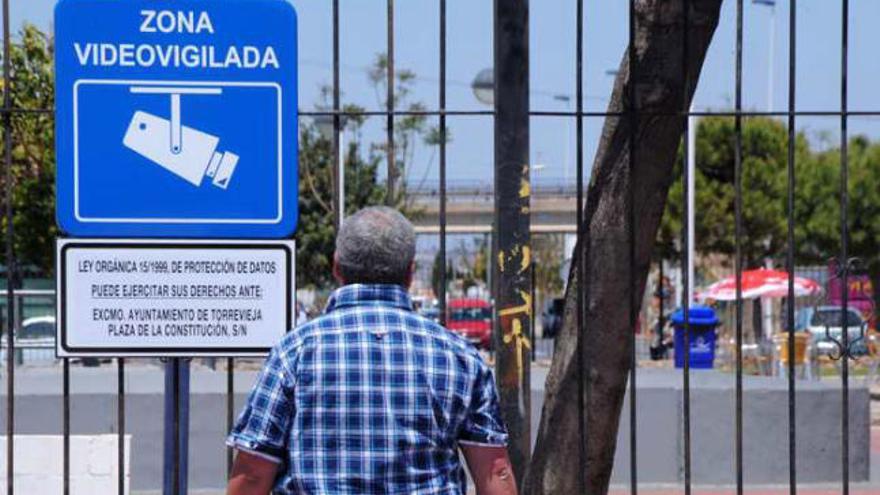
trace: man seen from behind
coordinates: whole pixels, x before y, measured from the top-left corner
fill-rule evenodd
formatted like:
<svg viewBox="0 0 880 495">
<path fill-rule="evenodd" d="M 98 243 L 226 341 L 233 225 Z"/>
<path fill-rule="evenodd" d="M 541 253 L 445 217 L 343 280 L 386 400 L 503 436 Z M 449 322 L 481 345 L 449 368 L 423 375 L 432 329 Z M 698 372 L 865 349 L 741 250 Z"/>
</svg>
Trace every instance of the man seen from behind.
<svg viewBox="0 0 880 495">
<path fill-rule="evenodd" d="M 373 206 L 348 217 L 337 237 L 333 274 L 342 286 L 331 294 L 323 315 L 291 331 L 271 352 L 249 398 L 226 442 L 238 451 L 228 489 L 229 495 L 262 494 L 465 494 L 465 477 L 459 449 L 466 461 L 478 495 L 514 495 L 518 492 L 506 448 L 507 434 L 502 422 L 492 371 L 466 340 L 414 312 L 407 291 L 414 271 L 415 235 L 412 225 L 396 210 Z"/>
</svg>

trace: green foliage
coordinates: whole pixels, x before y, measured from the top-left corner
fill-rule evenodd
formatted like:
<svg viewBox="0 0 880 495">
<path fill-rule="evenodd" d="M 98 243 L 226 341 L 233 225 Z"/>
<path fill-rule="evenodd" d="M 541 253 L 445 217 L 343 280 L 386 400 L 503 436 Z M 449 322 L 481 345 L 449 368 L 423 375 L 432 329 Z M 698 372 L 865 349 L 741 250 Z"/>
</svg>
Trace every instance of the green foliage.
<svg viewBox="0 0 880 495">
<path fill-rule="evenodd" d="M 487 239 L 484 237 L 480 239 L 475 238 L 470 241 L 461 240 L 457 249 L 451 252 L 452 258 L 447 261 L 446 270 L 447 293 L 460 282 L 460 289 L 466 294 L 471 287 L 488 286 L 489 250 L 487 243 Z M 435 256 L 432 269 L 431 282 L 435 296 L 439 296 L 441 287 L 442 259 L 439 250 Z M 468 247 L 469 242 L 473 242 L 472 247 Z"/>
<path fill-rule="evenodd" d="M 433 261 L 431 277 L 431 286 L 434 294 L 438 299 L 441 292 L 442 282 L 443 266 L 442 268 L 443 259 L 439 250 L 438 250 Z M 448 287 L 449 283 L 455 278 L 455 273 L 451 263 L 446 262 L 446 275 L 445 279 Z"/>
<path fill-rule="evenodd" d="M 786 244 L 787 147 L 787 131 L 780 121 L 764 118 L 743 119 L 743 164 L 742 171 L 743 229 L 742 244 L 744 263 L 750 267 L 761 265 L 764 258 L 782 258 Z M 697 241 L 696 250 L 702 254 L 719 253 L 733 256 L 735 245 L 735 126 L 732 118 L 712 117 L 701 119 L 697 130 L 696 151 L 696 218 L 695 232 Z M 675 170 L 677 178 L 670 189 L 666 208 L 658 237 L 658 258 L 677 259 L 680 255 L 683 206 L 684 202 L 681 175 L 683 164 L 683 150 L 681 148 Z M 807 141 L 803 135 L 797 135 L 796 163 L 805 164 L 811 157 Z"/>
<path fill-rule="evenodd" d="M 25 25 L 19 33 L 18 38 L 10 47 L 11 81 L 10 94 L 14 108 L 44 111 L 18 113 L 11 116 L 12 200 L 13 213 L 14 247 L 19 265 L 23 270 L 37 276 L 50 276 L 54 270 L 54 240 L 57 234 L 54 217 L 55 205 L 55 174 L 54 123 L 52 114 L 45 111 L 54 108 L 53 40 L 32 25 Z M 5 204 L 6 179 L 4 174 L 0 188 L 0 204 Z M 8 227 L 4 216 L 2 223 L 4 233 Z M 0 139 L 0 144 L 6 145 L 2 140 L 6 138 L 5 133 Z M 5 258 L 5 251 L 0 257 Z"/>
<path fill-rule="evenodd" d="M 778 265 L 784 263 L 787 244 L 787 202 L 788 180 L 787 130 L 780 121 L 766 118 L 743 119 L 743 231 L 742 243 L 745 268 L 760 266 L 764 258 L 773 258 Z M 822 151 L 813 150 L 805 136 L 798 134 L 795 149 L 795 255 L 797 264 L 822 264 L 841 254 L 841 149 L 826 146 Z M 723 254 L 731 263 L 734 252 L 734 172 L 735 132 L 733 118 L 701 118 L 697 133 L 696 222 L 697 251 L 702 255 Z M 848 142 L 848 199 L 849 257 L 859 257 L 872 276 L 876 287 L 880 286 L 880 190 L 880 143 L 872 143 L 864 136 L 856 136 Z M 681 235 L 682 193 L 681 172 L 682 162 L 680 154 L 676 170 L 678 177 L 671 189 L 657 242 L 657 255 L 666 259 L 678 258 Z"/>
<path fill-rule="evenodd" d="M 564 284 L 561 274 L 561 266 L 563 261 L 564 243 L 564 237 L 560 234 L 532 235 L 532 262 L 535 268 L 535 285 L 542 298 L 561 294 Z"/>
<path fill-rule="evenodd" d="M 303 126 L 300 138 L 300 214 L 297 236 L 298 260 L 297 287 L 323 288 L 332 285 L 331 267 L 335 236 L 333 224 L 334 209 L 331 141 L 318 133 L 314 126 Z M 352 104 L 343 104 L 343 111 L 347 142 L 344 160 L 345 165 L 346 215 L 366 206 L 385 203 L 387 192 L 385 186 L 378 183 L 378 172 L 380 165 L 386 158 L 387 142 L 372 143 L 363 147 L 360 137 L 362 127 L 368 118 L 363 108 Z M 395 119 L 394 131 L 396 179 L 395 196 L 390 202 L 411 217 L 419 214 L 406 198 L 407 165 L 415 161 L 415 145 L 419 138 L 433 149 L 444 138 L 439 131 L 426 125 L 427 118 L 419 113 L 425 110 L 424 104 L 409 100 L 416 74 L 404 69 L 395 71 L 394 108 L 415 113 Z M 386 108 L 387 82 L 387 56 L 379 54 L 367 74 L 381 108 Z M 321 101 L 318 107 L 322 109 L 330 108 L 332 88 L 324 85 L 321 89 Z"/>
<path fill-rule="evenodd" d="M 412 164 L 416 162 L 416 149 L 419 142 L 429 147 L 431 151 L 426 168 L 426 176 L 434 160 L 434 154 L 438 145 L 452 140 L 448 128 L 445 134 L 438 127 L 428 126 L 428 118 L 424 113 L 427 109 L 423 103 L 411 100 L 413 86 L 417 77 L 415 73 L 407 69 L 396 67 L 394 75 L 394 98 L 391 106 L 396 110 L 407 114 L 395 117 L 393 134 L 394 146 L 395 181 L 394 185 L 395 197 L 393 202 L 411 211 L 412 205 L 406 193 L 407 186 L 411 181 L 409 174 Z M 368 79 L 373 86 L 378 105 L 383 109 L 387 108 L 388 68 L 387 54 L 382 53 L 377 55 L 367 74 Z M 382 155 L 383 159 L 388 149 L 389 143 L 384 141 L 373 144 L 371 151 L 374 156 Z M 427 177 L 423 177 L 418 180 L 422 183 Z"/>
<path fill-rule="evenodd" d="M 834 148 L 814 155 L 811 161 L 797 168 L 799 193 L 796 207 L 797 219 L 796 239 L 800 260 L 819 263 L 841 255 L 841 182 L 840 149 Z M 848 171 L 847 189 L 848 195 L 847 214 L 849 238 L 848 256 L 859 258 L 872 277 L 875 287 L 880 287 L 880 188 L 880 144 L 870 142 L 862 136 L 849 140 L 847 157 Z M 880 297 L 880 291 L 876 291 L 875 297 Z"/>
<path fill-rule="evenodd" d="M 333 157 L 331 149 L 332 142 L 325 138 L 312 125 L 303 125 L 301 129 L 299 159 L 300 170 L 299 193 L 299 216 L 297 232 L 295 236 L 297 243 L 297 288 L 325 288 L 332 285 L 332 257 L 335 246 L 334 210 L 336 206 L 333 200 Z M 350 214 L 368 205 L 381 204 L 384 197 L 384 188 L 377 183 L 378 156 L 367 159 L 361 158 L 359 142 L 355 141 L 347 144 L 344 157 L 345 169 L 345 187 L 346 191 L 345 206 L 346 214 Z"/>
</svg>

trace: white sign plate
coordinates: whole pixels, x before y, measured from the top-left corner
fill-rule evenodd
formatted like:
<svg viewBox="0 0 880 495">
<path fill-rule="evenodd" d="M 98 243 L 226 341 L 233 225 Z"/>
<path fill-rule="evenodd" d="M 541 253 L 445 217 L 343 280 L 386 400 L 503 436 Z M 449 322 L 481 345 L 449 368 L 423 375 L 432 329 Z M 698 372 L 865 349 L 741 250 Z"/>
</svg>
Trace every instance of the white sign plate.
<svg viewBox="0 0 880 495">
<path fill-rule="evenodd" d="M 62 356 L 244 356 L 265 355 L 293 325 L 294 285 L 294 245 L 293 241 L 109 240 L 58 239 L 57 248 L 58 311 L 57 355 Z"/>
</svg>

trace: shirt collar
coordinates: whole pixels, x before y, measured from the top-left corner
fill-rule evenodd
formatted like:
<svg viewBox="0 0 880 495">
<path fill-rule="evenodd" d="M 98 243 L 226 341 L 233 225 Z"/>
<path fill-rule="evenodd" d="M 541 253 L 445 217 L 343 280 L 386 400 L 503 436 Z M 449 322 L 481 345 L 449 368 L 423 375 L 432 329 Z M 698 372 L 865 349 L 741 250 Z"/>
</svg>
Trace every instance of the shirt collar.
<svg viewBox="0 0 880 495">
<path fill-rule="evenodd" d="M 340 308 L 358 306 L 383 306 L 412 311 L 412 302 L 407 292 L 402 286 L 390 284 L 349 284 L 336 289 L 329 297 L 324 313 L 328 313 Z"/>
</svg>

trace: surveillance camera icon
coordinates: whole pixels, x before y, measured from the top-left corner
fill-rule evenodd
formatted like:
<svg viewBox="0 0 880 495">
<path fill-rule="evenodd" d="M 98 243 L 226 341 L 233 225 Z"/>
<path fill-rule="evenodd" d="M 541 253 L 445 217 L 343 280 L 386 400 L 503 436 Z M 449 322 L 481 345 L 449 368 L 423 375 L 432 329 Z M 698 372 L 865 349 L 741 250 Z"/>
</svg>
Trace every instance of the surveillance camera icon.
<svg viewBox="0 0 880 495">
<path fill-rule="evenodd" d="M 219 137 L 180 124 L 180 94 L 220 94 L 220 89 L 204 88 L 133 87 L 132 93 L 161 94 L 171 94 L 171 116 L 170 120 L 142 111 L 135 111 L 130 121 L 123 140 L 123 145 L 198 188 L 206 177 L 211 178 L 213 185 L 224 190 L 228 188 L 240 156 L 230 152 L 218 152 Z"/>
</svg>

